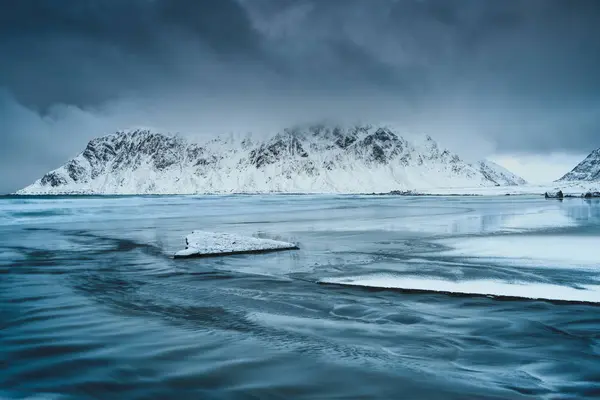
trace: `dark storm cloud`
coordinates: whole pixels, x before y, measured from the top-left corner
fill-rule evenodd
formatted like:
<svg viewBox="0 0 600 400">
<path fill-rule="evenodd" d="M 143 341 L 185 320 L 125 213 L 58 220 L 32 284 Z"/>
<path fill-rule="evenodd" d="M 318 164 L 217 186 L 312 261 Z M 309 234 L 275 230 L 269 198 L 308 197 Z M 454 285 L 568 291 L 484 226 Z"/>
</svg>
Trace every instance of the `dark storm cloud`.
<svg viewBox="0 0 600 400">
<path fill-rule="evenodd" d="M 107 0 L 0 0 L 0 155 L 2 172 L 17 164 L 26 165 L 29 172 L 15 173 L 11 184 L 0 182 L 0 190 L 13 190 L 61 162 L 82 147 L 89 138 L 111 130 L 142 124 L 173 130 L 199 130 L 207 134 L 230 129 L 258 130 L 319 118 L 399 121 L 411 130 L 425 131 L 451 145 L 479 143 L 478 151 L 518 152 L 587 151 L 600 145 L 600 4 L 595 0 Z"/>
<path fill-rule="evenodd" d="M 5 56 L 0 64 L 0 84 L 10 89 L 17 98 L 32 106 L 44 107 L 61 102 L 81 105 L 109 100 L 127 90 L 136 90 L 158 79 L 171 79 L 179 72 L 177 63 L 198 62 L 194 55 L 205 54 L 213 57 L 260 57 L 260 39 L 251 26 L 244 10 L 233 0 L 212 1 L 208 0 L 64 0 L 0 0 L 0 49 Z"/>
</svg>

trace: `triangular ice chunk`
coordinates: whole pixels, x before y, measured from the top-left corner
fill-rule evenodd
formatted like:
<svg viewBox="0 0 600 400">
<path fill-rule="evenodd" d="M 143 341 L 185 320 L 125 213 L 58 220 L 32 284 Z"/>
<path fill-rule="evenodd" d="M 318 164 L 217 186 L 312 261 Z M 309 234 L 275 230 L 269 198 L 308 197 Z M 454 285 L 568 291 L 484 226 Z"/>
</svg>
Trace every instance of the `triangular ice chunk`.
<svg viewBox="0 0 600 400">
<path fill-rule="evenodd" d="M 201 231 L 192 231 L 194 232 L 186 237 L 186 249 L 176 252 L 174 258 L 201 257 L 221 256 L 239 254 L 261 253 L 288 250 L 295 250 L 299 247 L 292 243 L 285 242 L 268 239 L 264 239 L 233 234 Z"/>
</svg>

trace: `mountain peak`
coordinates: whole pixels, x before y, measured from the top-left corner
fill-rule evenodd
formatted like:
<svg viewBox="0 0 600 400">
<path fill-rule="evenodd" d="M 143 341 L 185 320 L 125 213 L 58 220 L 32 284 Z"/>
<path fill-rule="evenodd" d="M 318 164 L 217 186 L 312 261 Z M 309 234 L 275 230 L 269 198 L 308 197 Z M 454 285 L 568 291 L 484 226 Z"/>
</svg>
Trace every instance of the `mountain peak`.
<svg viewBox="0 0 600 400">
<path fill-rule="evenodd" d="M 568 173 L 562 177 L 557 181 L 596 181 L 600 180 L 600 147 L 590 153 L 587 157 Z"/>
</svg>

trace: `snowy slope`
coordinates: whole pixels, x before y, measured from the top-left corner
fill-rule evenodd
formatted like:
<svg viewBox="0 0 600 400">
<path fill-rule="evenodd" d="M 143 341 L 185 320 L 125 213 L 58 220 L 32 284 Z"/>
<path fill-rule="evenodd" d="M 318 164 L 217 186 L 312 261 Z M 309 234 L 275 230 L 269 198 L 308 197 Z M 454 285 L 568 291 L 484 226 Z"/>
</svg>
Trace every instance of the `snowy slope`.
<svg viewBox="0 0 600 400">
<path fill-rule="evenodd" d="M 362 193 L 415 189 L 495 186 L 506 183 L 508 174 L 502 174 L 487 166 L 468 164 L 455 154 L 443 149 L 429 136 L 415 142 L 410 142 L 387 127 L 355 126 L 346 128 L 318 125 L 302 129 L 289 129 L 266 140 L 255 140 L 251 137 L 219 137 L 205 143 L 192 143 L 182 137 L 166 135 L 145 130 L 120 132 L 90 141 L 84 151 L 61 167 L 48 173 L 31 185 L 19 191 L 19 194 L 176 194 L 252 192 Z"/>
<path fill-rule="evenodd" d="M 480 161 L 476 164 L 481 172 L 489 179 L 495 181 L 498 185 L 503 186 L 509 186 L 524 185 L 528 183 L 522 178 L 514 174 L 508 170 L 493 162 L 488 160 L 484 160 Z"/>
<path fill-rule="evenodd" d="M 600 181 L 600 149 L 596 149 L 587 157 L 580 163 L 571 171 L 557 181 Z"/>
</svg>

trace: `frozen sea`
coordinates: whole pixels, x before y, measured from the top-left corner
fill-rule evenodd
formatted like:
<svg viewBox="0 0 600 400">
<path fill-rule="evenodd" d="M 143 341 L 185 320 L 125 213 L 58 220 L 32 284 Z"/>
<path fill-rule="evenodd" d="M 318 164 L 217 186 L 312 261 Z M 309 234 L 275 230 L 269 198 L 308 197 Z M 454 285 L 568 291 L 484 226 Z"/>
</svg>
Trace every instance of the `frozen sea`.
<svg viewBox="0 0 600 400">
<path fill-rule="evenodd" d="M 600 201 L 569 198 L 562 202 L 527 196 L 468 197 L 420 197 L 301 195 L 229 196 L 85 197 L 7 197 L 0 200 L 0 398 L 71 399 L 331 399 L 363 398 L 384 399 L 568 399 L 600 397 Z M 173 259 L 171 254 L 184 247 L 184 237 L 195 230 L 241 234 L 296 243 L 300 251 L 195 259 Z"/>
</svg>

